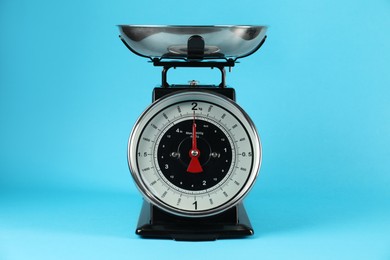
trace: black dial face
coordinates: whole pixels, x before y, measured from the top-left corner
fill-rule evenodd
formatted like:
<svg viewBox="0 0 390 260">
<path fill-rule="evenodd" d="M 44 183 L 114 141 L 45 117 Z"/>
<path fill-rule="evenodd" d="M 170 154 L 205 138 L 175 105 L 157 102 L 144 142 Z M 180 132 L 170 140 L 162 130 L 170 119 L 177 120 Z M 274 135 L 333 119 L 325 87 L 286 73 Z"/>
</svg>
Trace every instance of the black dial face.
<svg viewBox="0 0 390 260">
<path fill-rule="evenodd" d="M 163 135 L 158 145 L 157 156 L 157 160 L 161 171 L 167 180 L 177 187 L 187 190 L 197 191 L 211 188 L 224 179 L 230 168 L 232 163 L 232 147 L 226 134 L 222 131 L 220 127 L 215 126 L 214 123 L 199 119 L 189 119 L 178 123 L 167 130 Z M 191 152 L 195 141 L 198 155 L 197 156 L 199 164 L 194 166 L 194 156 Z M 194 125 L 196 128 L 196 141 L 194 138 L 193 132 Z M 200 166 L 201 171 L 196 172 L 195 166 Z"/>
</svg>

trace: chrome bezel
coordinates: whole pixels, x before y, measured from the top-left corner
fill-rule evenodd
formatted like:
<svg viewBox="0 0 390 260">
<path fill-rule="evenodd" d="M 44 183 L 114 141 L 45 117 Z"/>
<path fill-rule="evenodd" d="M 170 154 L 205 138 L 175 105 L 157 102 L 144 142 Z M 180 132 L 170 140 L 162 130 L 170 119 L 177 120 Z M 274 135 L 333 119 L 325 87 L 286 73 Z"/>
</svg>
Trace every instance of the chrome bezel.
<svg viewBox="0 0 390 260">
<path fill-rule="evenodd" d="M 154 102 L 143 112 L 136 122 L 131 132 L 128 144 L 128 164 L 133 178 L 138 188 L 146 200 L 157 207 L 165 211 L 175 215 L 189 217 L 203 217 L 215 215 L 228 209 L 241 202 L 253 186 L 260 170 L 262 154 L 260 139 L 255 127 L 252 121 L 245 111 L 237 104 L 232 100 L 221 95 L 210 91 L 203 91 L 198 90 L 194 91 L 181 91 L 166 96 Z M 193 101 L 191 100 L 203 101 L 213 103 L 223 107 L 231 113 L 240 121 L 246 130 L 248 135 L 251 140 L 253 148 L 253 163 L 251 171 L 246 182 L 238 193 L 231 199 L 224 204 L 214 208 L 200 212 L 183 210 L 178 209 L 164 203 L 155 196 L 142 181 L 142 175 L 137 166 L 137 150 L 138 142 L 143 130 L 151 119 L 160 111 L 169 106 L 176 103 L 186 101 Z"/>
</svg>

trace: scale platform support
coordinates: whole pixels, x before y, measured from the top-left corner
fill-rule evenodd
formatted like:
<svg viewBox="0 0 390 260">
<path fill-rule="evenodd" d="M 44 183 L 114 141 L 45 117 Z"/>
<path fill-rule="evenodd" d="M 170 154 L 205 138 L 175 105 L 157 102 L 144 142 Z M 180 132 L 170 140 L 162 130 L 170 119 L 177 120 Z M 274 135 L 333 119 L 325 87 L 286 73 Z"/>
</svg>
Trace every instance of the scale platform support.
<svg viewBox="0 0 390 260">
<path fill-rule="evenodd" d="M 239 204 L 228 210 L 217 215 L 209 217 L 197 218 L 180 217 L 165 212 L 145 201 L 144 201 L 136 230 L 136 234 L 144 238 L 156 238 L 173 239 L 179 241 L 211 241 L 219 239 L 234 238 L 241 238 L 255 234 L 243 205 Z"/>
<path fill-rule="evenodd" d="M 254 234 L 254 232 L 243 204 L 241 203 L 221 213 L 210 217 L 196 218 L 182 217 L 170 214 L 154 206 L 148 202 L 144 201 L 136 230 L 136 234 L 144 238 L 156 238 L 173 239 L 179 241 L 210 241 L 219 239 L 234 238 L 239 238 L 249 236 Z M 184 90 L 188 91 L 197 90 L 202 90 L 213 91 L 229 98 L 235 101 L 235 92 L 233 88 L 224 88 L 213 86 L 201 86 L 189 88 L 185 86 L 178 85 L 167 88 L 158 87 L 153 90 L 153 102 L 164 96 L 175 92 Z"/>
</svg>

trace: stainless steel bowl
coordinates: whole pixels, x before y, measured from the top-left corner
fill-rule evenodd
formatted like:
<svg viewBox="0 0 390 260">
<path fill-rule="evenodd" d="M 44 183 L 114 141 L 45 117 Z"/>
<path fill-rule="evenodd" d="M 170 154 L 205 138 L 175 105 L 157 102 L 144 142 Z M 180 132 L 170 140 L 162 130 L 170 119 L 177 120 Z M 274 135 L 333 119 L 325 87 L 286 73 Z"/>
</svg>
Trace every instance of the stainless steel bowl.
<svg viewBox="0 0 390 260">
<path fill-rule="evenodd" d="M 223 25 L 219 26 L 166 26 L 144 25 L 119 25 L 121 35 L 119 36 L 131 50 L 140 56 L 154 58 L 188 58 L 188 53 L 187 44 L 190 37 L 195 36 L 201 36 L 204 41 L 204 52 L 203 59 L 227 58 L 231 58 L 235 59 L 246 56 L 257 50 L 263 42 L 267 28 L 266 26 L 243 26 L 231 25 L 227 26 Z"/>
</svg>

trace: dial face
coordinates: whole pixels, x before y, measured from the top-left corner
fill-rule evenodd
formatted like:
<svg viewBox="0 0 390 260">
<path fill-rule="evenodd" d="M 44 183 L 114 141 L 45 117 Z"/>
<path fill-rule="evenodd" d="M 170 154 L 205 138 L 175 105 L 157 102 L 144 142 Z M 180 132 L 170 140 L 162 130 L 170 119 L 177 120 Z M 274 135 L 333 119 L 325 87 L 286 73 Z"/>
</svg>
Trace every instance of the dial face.
<svg viewBox="0 0 390 260">
<path fill-rule="evenodd" d="M 174 214 L 193 217 L 213 215 L 226 209 L 238 203 L 250 189 L 256 177 L 260 166 L 261 154 L 259 139 L 252 123 L 245 113 L 232 101 L 224 97 L 208 92 L 191 91 L 174 94 L 160 100 L 151 105 L 138 120 L 129 140 L 129 163 L 132 174 L 140 190 L 150 202 L 163 209 Z"/>
</svg>

